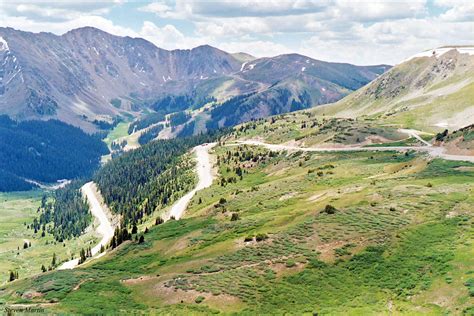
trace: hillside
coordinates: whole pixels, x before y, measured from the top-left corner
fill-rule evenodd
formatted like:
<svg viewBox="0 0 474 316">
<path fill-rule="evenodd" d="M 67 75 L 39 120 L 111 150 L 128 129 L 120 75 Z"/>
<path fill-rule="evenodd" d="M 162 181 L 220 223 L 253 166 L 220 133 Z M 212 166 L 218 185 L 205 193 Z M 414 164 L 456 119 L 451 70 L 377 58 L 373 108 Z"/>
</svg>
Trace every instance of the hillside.
<svg viewBox="0 0 474 316">
<path fill-rule="evenodd" d="M 471 268 L 474 264 L 472 242 L 474 160 L 471 151 L 472 127 L 432 134 L 385 124 L 371 117 L 345 118 L 319 116 L 316 109 L 307 109 L 245 123 L 216 135 L 156 141 L 112 160 L 97 173 L 95 180 L 112 212 L 122 215 L 122 227 L 117 229 L 106 253 L 71 270 L 51 271 L 11 282 L 0 288 L 0 298 L 12 307 L 38 306 L 52 312 L 95 314 L 105 310 L 111 313 L 177 313 L 208 314 L 217 312 L 243 314 L 308 313 L 335 314 L 417 314 L 470 313 L 473 307 Z M 199 142 L 217 141 L 210 153 L 216 176 L 211 185 L 192 196 L 181 220 L 161 221 L 195 182 L 191 174 L 190 148 Z M 157 113 L 150 121 L 136 121 L 132 127 L 147 125 L 164 117 Z M 185 116 L 179 115 L 168 119 L 181 121 Z"/>
<path fill-rule="evenodd" d="M 94 170 L 99 167 L 100 157 L 108 152 L 107 148 L 99 137 L 86 134 L 80 129 L 56 120 L 42 121 L 30 121 L 16 122 L 5 116 L 0 115 L 0 191 L 18 191 L 27 190 L 37 186 L 37 182 L 44 183 L 51 183 L 60 180 L 91 176 Z"/>
<path fill-rule="evenodd" d="M 111 313 L 183 313 L 206 314 L 218 312 L 245 314 L 266 314 L 303 312 L 336 314 L 433 313 L 468 312 L 473 304 L 469 271 L 473 264 L 472 242 L 473 164 L 433 159 L 420 152 L 375 151 L 371 152 L 335 152 L 271 151 L 263 147 L 233 144 L 234 132 L 226 142 L 218 144 L 212 152 L 218 173 L 212 186 L 197 193 L 188 207 L 184 219 L 161 224 L 145 220 L 131 239 L 102 257 L 73 270 L 47 272 L 34 277 L 16 281 L 0 289 L 1 298 L 13 306 L 39 306 L 51 312 L 95 314 L 105 310 Z M 144 242 L 132 241 L 146 230 Z M 165 208 L 156 211 L 152 217 L 165 213 Z"/>
<path fill-rule="evenodd" d="M 357 117 L 368 117 L 385 124 L 391 124 L 430 131 L 438 131 L 444 128 L 455 130 L 470 124 L 474 121 L 474 50 L 472 46 L 466 47 L 443 47 L 418 54 L 397 65 L 363 88 L 334 104 L 324 106 L 316 110 L 316 114 L 334 115 L 340 117 L 352 118 Z"/>
<path fill-rule="evenodd" d="M 91 27 L 83 27 L 58 36 L 48 33 L 30 33 L 7 28 L 0 28 L 0 60 L 3 66 L 0 78 L 0 112 L 16 119 L 55 118 L 80 127 L 88 131 L 95 131 L 101 127 L 101 122 L 110 122 L 117 116 L 139 116 L 141 111 L 149 108 L 169 112 L 202 106 L 203 100 L 213 99 L 222 102 L 232 97 L 248 94 L 263 93 L 259 100 L 263 102 L 274 100 L 272 106 L 261 106 L 253 111 L 245 110 L 244 120 L 289 111 L 292 99 L 299 100 L 301 95 L 307 95 L 311 98 L 304 103 L 304 107 L 336 101 L 372 80 L 390 67 L 386 66 L 362 67 L 345 64 L 326 63 L 298 55 L 287 55 L 257 59 L 245 53 L 231 54 L 207 45 L 188 50 L 164 50 L 143 39 L 115 36 Z M 169 97 L 181 101 L 175 108 L 169 108 L 167 101 Z"/>
</svg>

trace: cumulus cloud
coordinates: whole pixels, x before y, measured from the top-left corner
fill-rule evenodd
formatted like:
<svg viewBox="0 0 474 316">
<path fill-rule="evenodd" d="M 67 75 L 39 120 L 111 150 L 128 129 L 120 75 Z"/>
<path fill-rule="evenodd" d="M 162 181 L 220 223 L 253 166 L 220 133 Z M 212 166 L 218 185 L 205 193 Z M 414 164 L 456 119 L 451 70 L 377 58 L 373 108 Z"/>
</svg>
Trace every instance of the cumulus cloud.
<svg viewBox="0 0 474 316">
<path fill-rule="evenodd" d="M 195 47 L 199 45 L 207 44 L 206 39 L 202 38 L 191 37 L 187 37 L 174 26 L 170 24 L 160 27 L 156 26 L 153 22 L 145 21 L 138 35 L 150 41 L 160 48 L 169 49 L 187 49 Z"/>
<path fill-rule="evenodd" d="M 76 1 L 19 0 L 7 1 L 0 6 L 0 19 L 2 25 L 33 32 L 46 31 L 61 34 L 78 27 L 93 26 L 113 34 L 145 38 L 160 47 L 168 49 L 189 48 L 204 44 L 209 44 L 231 52 L 245 51 L 260 57 L 292 52 L 302 53 L 319 59 L 362 64 L 387 63 L 394 64 L 419 51 L 439 46 L 471 44 L 474 31 L 474 7 L 469 0 L 270 0 L 263 1 L 239 0 L 163 0 L 129 6 L 124 0 Z M 125 21 L 134 23 L 123 24 L 125 18 L 115 19 L 114 14 L 120 10 L 127 10 Z"/>
<path fill-rule="evenodd" d="M 351 59 L 356 63 L 365 64 L 374 64 L 383 63 L 396 64 L 421 51 L 445 45 L 467 45 L 472 44 L 471 36 L 473 23 L 450 23 L 449 27 L 438 19 L 406 19 L 399 22 L 395 21 L 386 21 L 365 26 L 361 24 L 356 24 L 348 31 L 356 40 L 349 38 L 344 39 L 339 37 L 333 38 L 324 33 L 311 37 L 301 45 L 301 52 L 323 60 L 346 62 Z"/>
</svg>

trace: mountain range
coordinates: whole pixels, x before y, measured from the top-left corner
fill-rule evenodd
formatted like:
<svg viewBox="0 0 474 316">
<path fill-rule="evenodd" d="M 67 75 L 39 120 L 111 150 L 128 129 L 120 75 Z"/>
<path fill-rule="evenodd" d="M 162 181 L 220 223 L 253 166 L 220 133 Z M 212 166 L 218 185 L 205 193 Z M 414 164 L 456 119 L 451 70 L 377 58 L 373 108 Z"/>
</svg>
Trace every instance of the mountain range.
<svg viewBox="0 0 474 316">
<path fill-rule="evenodd" d="M 10 28 L 0 28 L 0 112 L 19 120 L 55 118 L 80 127 L 87 131 L 98 130 L 98 122 L 112 122 L 114 118 L 122 116 L 136 117 L 144 109 L 153 105 L 170 96 L 177 97 L 186 96 L 186 104 L 179 105 L 179 109 L 200 107 L 203 100 L 214 100 L 217 106 L 234 97 L 245 95 L 237 111 L 216 115 L 217 125 L 232 125 L 251 119 L 336 101 L 373 80 L 391 67 L 387 65 L 371 66 L 356 66 L 349 64 L 323 62 L 302 55 L 290 54 L 273 57 L 259 58 L 243 53 L 231 54 L 207 45 L 187 50 L 167 50 L 159 48 L 144 39 L 115 36 L 91 27 L 82 27 L 59 36 L 49 33 L 33 33 L 20 31 Z"/>
</svg>

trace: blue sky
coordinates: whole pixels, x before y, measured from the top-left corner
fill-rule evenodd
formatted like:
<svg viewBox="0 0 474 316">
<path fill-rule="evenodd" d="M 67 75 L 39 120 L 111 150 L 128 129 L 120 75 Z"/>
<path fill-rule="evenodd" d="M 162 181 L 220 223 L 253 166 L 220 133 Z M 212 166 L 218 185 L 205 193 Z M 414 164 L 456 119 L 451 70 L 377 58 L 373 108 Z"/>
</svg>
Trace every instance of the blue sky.
<svg viewBox="0 0 474 316">
<path fill-rule="evenodd" d="M 472 1 L 462 0 L 374 0 L 370 1 L 350 0 L 269 0 L 261 1 L 209 0 L 203 1 L 191 0 L 135 1 L 118 0 L 102 1 L 86 1 L 0 0 L 0 25 L 33 32 L 45 31 L 60 35 L 71 29 L 83 26 L 93 26 L 114 34 L 145 38 L 160 47 L 168 49 L 189 48 L 204 44 L 209 44 L 230 52 L 246 52 L 259 57 L 293 52 L 324 60 L 360 64 L 397 63 L 418 52 L 435 47 L 447 45 L 465 45 L 474 44 L 474 5 Z"/>
</svg>

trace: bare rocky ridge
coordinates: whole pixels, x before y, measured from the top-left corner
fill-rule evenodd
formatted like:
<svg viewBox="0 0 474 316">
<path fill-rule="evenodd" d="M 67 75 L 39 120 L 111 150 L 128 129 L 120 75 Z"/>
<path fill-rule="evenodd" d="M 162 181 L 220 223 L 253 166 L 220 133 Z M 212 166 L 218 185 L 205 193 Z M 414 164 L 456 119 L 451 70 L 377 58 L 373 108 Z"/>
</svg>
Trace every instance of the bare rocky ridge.
<svg viewBox="0 0 474 316">
<path fill-rule="evenodd" d="M 114 117 L 128 112 L 135 115 L 143 101 L 152 100 L 168 95 L 181 95 L 198 93 L 202 96 L 212 96 L 221 101 L 240 94 L 261 92 L 278 87 L 288 91 L 290 98 L 296 93 L 301 95 L 303 90 L 312 97 L 311 105 L 333 102 L 372 80 L 385 71 L 389 66 L 360 67 L 346 64 L 325 63 L 299 55 L 287 55 L 258 59 L 243 53 L 231 54 L 207 45 L 188 50 L 164 50 L 143 39 L 115 36 L 89 26 L 70 31 L 60 36 L 49 33 L 30 33 L 7 28 L 0 28 L 0 111 L 17 119 L 56 118 L 92 131 L 98 128 L 92 123 L 95 119 L 109 121 Z M 256 115 L 251 113 L 246 116 L 253 119 Z M 259 115 L 265 115 L 264 110 L 259 110 Z M 275 94 L 269 93 L 269 99 Z"/>
</svg>

